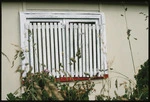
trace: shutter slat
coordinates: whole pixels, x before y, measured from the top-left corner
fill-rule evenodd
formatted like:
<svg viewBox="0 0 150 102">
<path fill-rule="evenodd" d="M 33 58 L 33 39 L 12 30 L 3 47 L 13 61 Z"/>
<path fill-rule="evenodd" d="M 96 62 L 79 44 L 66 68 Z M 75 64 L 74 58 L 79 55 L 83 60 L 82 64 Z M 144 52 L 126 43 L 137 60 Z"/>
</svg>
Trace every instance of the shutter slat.
<svg viewBox="0 0 150 102">
<path fill-rule="evenodd" d="M 51 52 L 52 62 L 52 66 L 51 71 L 52 69 L 52 73 L 55 77 L 55 59 L 54 56 L 55 58 L 54 53 L 54 47 L 55 49 L 54 44 L 54 36 L 53 27 L 53 23 L 50 23 L 50 28 L 51 42 Z"/>
<path fill-rule="evenodd" d="M 82 70 L 83 74 L 82 72 L 83 77 L 85 77 L 85 73 L 84 75 L 85 69 L 85 37 L 84 24 L 82 24 L 82 60 L 83 72 Z"/>
<path fill-rule="evenodd" d="M 58 23 L 58 30 L 59 44 L 59 64 L 61 63 L 62 64 L 63 63 L 62 58 L 62 38 L 61 25 L 62 24 Z M 62 70 L 60 70 L 60 74 L 62 78 L 63 75 Z M 61 65 L 60 67 L 59 65 L 60 68 L 61 69 L 62 69 Z"/>
<path fill-rule="evenodd" d="M 34 52 L 34 60 L 35 62 L 34 61 L 35 72 L 38 72 L 38 54 L 37 50 L 38 52 L 37 43 L 38 43 L 37 38 L 37 27 L 36 23 L 33 23 L 33 29 L 34 43 L 33 44 L 34 50 L 33 54 Z"/>
<path fill-rule="evenodd" d="M 59 70 L 59 64 L 58 51 L 58 38 L 57 34 L 58 36 L 57 32 L 58 34 L 57 29 L 57 23 L 54 23 L 54 29 L 55 43 L 55 47 L 54 45 L 55 49 L 55 59 L 56 63 L 55 70 L 59 71 L 57 70 Z M 59 73 L 57 72 L 56 73 L 56 77 L 58 78 L 59 77 Z"/>
<path fill-rule="evenodd" d="M 46 62 L 47 58 L 45 57 L 47 57 L 46 52 L 46 42 L 47 44 L 45 37 L 45 23 L 42 23 L 42 45 L 43 43 L 42 48 L 43 54 L 42 52 L 43 56 L 42 54 L 43 60 L 43 64 L 42 62 L 43 68 L 43 69 L 47 69 L 46 66 L 47 68 L 47 63 Z"/>
<path fill-rule="evenodd" d="M 78 28 L 79 40 L 79 46 L 80 52 L 81 54 L 81 49 L 82 45 L 80 44 L 82 44 L 81 39 L 82 35 L 81 30 L 81 24 L 80 22 Z M 82 64 L 81 60 L 82 62 L 82 58 L 83 57 L 79 58 L 79 76 L 82 77 Z"/>
<path fill-rule="evenodd" d="M 93 74 L 93 69 L 92 71 L 93 68 L 92 63 L 93 65 L 92 60 L 93 60 L 92 57 L 92 40 L 93 42 L 92 37 L 92 31 L 91 24 L 89 24 L 89 53 L 90 57 L 89 58 L 90 62 L 89 60 L 90 68 L 90 76 L 94 75 Z"/>
<path fill-rule="evenodd" d="M 46 23 L 46 34 L 47 44 L 46 48 L 47 46 L 47 60 L 48 64 L 47 62 L 47 67 L 50 72 L 51 68 L 51 63 L 50 50 L 50 36 L 49 29 L 49 25 L 50 24 Z"/>
<path fill-rule="evenodd" d="M 95 23 L 93 26 L 93 61 L 94 67 L 93 65 L 94 71 L 93 75 L 97 74 L 96 73 L 96 46 L 95 42 L 96 44 L 95 37 L 96 36 L 95 29 Z"/>
<path fill-rule="evenodd" d="M 38 56 L 39 64 L 39 72 L 43 71 L 42 70 L 42 65 L 41 67 L 42 61 L 42 51 L 41 38 L 41 26 L 39 22 L 38 25 L 38 52 L 39 58 Z"/>
<path fill-rule="evenodd" d="M 100 34 L 99 30 L 100 32 L 99 27 L 97 24 L 96 29 L 97 37 L 96 35 L 97 43 L 97 62 L 98 66 L 96 67 L 99 69 L 97 69 L 99 73 L 98 76 L 102 75 L 101 74 L 100 70 L 99 72 L 101 63 L 100 59 L 101 55 L 100 57 L 101 50 L 100 52 Z"/>
<path fill-rule="evenodd" d="M 88 24 L 85 24 L 85 36 L 86 40 L 85 38 L 86 43 L 85 47 L 86 49 L 85 48 L 86 52 L 85 50 L 86 56 L 86 73 L 89 73 L 89 37 L 88 28 Z"/>
<path fill-rule="evenodd" d="M 66 72 L 66 45 L 65 40 L 66 42 L 65 35 L 65 28 L 63 24 L 62 33 L 62 37 L 63 49 L 62 53 L 63 55 L 63 71 Z"/>
<path fill-rule="evenodd" d="M 77 42 L 78 42 L 77 36 L 78 38 L 77 31 L 77 24 L 74 24 L 74 52 L 75 66 L 75 71 L 74 69 L 76 78 L 78 75 L 78 59 L 76 55 L 76 54 L 78 50 Z"/>
<path fill-rule="evenodd" d="M 73 25 L 74 24 L 70 23 L 70 58 L 73 58 Z M 70 61 L 70 66 L 71 72 L 71 76 L 74 77 L 74 65 L 72 61 Z"/>
<path fill-rule="evenodd" d="M 69 62 L 70 62 L 69 49 L 70 51 L 69 44 L 69 31 L 68 33 L 69 29 L 69 25 L 67 23 L 66 26 L 66 66 L 67 78 L 69 73 L 70 75 L 70 67 Z"/>
</svg>

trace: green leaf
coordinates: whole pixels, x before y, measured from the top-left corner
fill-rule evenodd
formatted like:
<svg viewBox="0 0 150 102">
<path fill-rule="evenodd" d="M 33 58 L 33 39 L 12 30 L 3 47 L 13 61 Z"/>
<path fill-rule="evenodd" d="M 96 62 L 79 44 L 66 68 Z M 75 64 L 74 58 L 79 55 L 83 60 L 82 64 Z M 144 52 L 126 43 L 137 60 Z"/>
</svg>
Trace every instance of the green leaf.
<svg viewBox="0 0 150 102">
<path fill-rule="evenodd" d="M 8 57 L 5 53 L 1 52 L 1 54 L 5 56 L 10 63 L 10 61 Z"/>
<path fill-rule="evenodd" d="M 28 29 L 28 35 L 31 36 L 31 34 L 32 34 L 30 29 Z"/>
<path fill-rule="evenodd" d="M 14 66 L 14 62 L 13 60 L 11 68 Z"/>
<path fill-rule="evenodd" d="M 117 78 L 115 82 L 115 86 L 118 90 L 118 83 Z"/>
<path fill-rule="evenodd" d="M 21 60 L 24 60 L 25 58 L 25 56 L 21 57 Z"/>
<path fill-rule="evenodd" d="M 110 68 L 110 70 L 113 70 L 113 68 Z"/>
<path fill-rule="evenodd" d="M 42 63 L 41 66 L 46 67 L 46 65 Z"/>
<path fill-rule="evenodd" d="M 12 93 L 8 93 L 10 94 L 7 94 L 7 98 L 5 99 L 10 100 L 16 100 L 16 98 Z"/>
<path fill-rule="evenodd" d="M 141 12 L 138 14 L 143 14 L 143 12 Z"/>
<path fill-rule="evenodd" d="M 29 63 L 25 63 L 25 66 L 29 65 Z"/>
<path fill-rule="evenodd" d="M 81 53 L 80 48 L 79 48 L 76 54 L 76 56 L 79 56 L 77 57 L 81 56 Z"/>
<path fill-rule="evenodd" d="M 128 29 L 127 32 L 128 35 L 130 35 L 131 29 Z"/>
<path fill-rule="evenodd" d="M 76 62 L 75 58 L 70 58 L 71 61 L 75 63 Z"/>
<path fill-rule="evenodd" d="M 59 65 L 60 67 L 64 67 L 61 62 L 60 64 L 59 62 Z"/>
<path fill-rule="evenodd" d="M 85 72 L 84 73 L 85 75 L 90 76 L 90 74 Z"/>
<path fill-rule="evenodd" d="M 118 97 L 118 95 L 116 91 L 114 91 L 115 96 Z"/>
<path fill-rule="evenodd" d="M 72 62 L 71 62 L 68 64 L 72 65 Z"/>
</svg>

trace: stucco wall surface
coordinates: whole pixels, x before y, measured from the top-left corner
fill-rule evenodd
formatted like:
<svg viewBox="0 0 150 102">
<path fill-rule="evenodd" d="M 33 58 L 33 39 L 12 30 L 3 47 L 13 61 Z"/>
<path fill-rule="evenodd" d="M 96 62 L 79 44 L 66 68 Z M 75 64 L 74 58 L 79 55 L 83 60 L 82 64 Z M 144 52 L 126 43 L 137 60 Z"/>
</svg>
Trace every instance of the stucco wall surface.
<svg viewBox="0 0 150 102">
<path fill-rule="evenodd" d="M 148 26 L 148 20 L 145 20 L 145 16 L 138 13 L 142 12 L 148 15 L 148 6 L 144 5 L 124 5 L 128 8 L 126 12 L 126 20 L 124 13 L 124 8 L 121 4 L 117 4 L 94 2 L 77 2 L 73 3 L 69 2 L 60 2 L 62 3 L 54 2 L 45 2 L 47 3 L 42 2 L 38 3 L 39 2 L 2 2 L 2 50 L 9 58 L 12 62 L 14 57 L 16 48 L 12 44 L 20 45 L 20 29 L 19 16 L 19 12 L 24 11 L 51 11 L 62 12 L 60 11 L 71 12 L 102 12 L 105 14 L 105 18 L 107 46 L 107 59 L 108 67 L 113 69 L 127 76 L 132 80 L 134 80 L 134 72 L 129 43 L 127 39 L 127 28 L 131 30 L 131 36 L 130 38 L 132 49 L 136 71 L 136 74 L 141 65 L 148 59 L 148 30 L 146 29 Z M 1 92 L 2 100 L 5 100 L 8 93 L 13 92 L 19 87 L 19 74 L 15 73 L 15 69 L 21 62 L 18 60 L 15 61 L 15 66 L 11 69 L 11 64 L 6 57 L 2 55 L 2 66 L 1 64 L 2 70 L 1 74 L 2 78 L 2 87 Z M 117 90 L 115 87 L 115 80 L 117 79 L 119 84 L 125 81 L 122 76 L 116 73 L 109 71 L 109 77 L 107 81 L 101 80 L 94 80 L 96 87 L 95 85 L 96 92 L 91 93 L 90 97 L 91 101 L 95 99 L 95 95 L 100 94 L 100 91 L 105 82 L 107 87 L 110 91 L 110 95 L 114 95 L 114 90 Z M 120 95 L 125 91 L 122 85 L 119 89 L 118 94 Z M 133 39 L 137 37 L 137 40 Z M 106 82 L 110 82 L 109 84 Z M 109 87 L 110 85 L 111 83 L 111 87 Z M 126 25 L 127 21 L 127 26 Z"/>
</svg>

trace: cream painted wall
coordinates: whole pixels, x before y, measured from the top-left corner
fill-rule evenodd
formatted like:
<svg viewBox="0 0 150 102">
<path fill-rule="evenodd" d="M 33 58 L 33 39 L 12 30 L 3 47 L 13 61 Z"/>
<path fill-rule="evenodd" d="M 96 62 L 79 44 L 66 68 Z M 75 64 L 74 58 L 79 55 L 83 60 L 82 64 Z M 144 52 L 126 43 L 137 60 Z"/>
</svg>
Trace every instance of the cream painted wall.
<svg viewBox="0 0 150 102">
<path fill-rule="evenodd" d="M 124 13 L 124 10 L 122 6 L 117 4 L 108 4 L 88 2 L 84 3 L 80 2 L 80 3 L 77 2 L 73 3 L 69 2 L 55 3 L 56 2 L 48 3 L 36 3 L 32 2 L 28 3 L 16 3 L 18 2 L 12 3 L 3 3 L 2 1 L 2 52 L 3 52 L 10 58 L 11 62 L 15 53 L 15 47 L 11 45 L 11 43 L 20 45 L 19 24 L 19 12 L 22 11 L 68 11 L 73 12 L 71 11 L 93 12 L 104 12 L 106 20 L 106 28 L 107 50 L 107 58 L 109 66 L 115 70 L 127 76 L 131 79 L 134 80 L 133 76 L 134 74 L 130 52 L 129 45 L 127 38 L 125 22 L 124 15 L 123 17 L 120 15 Z M 136 71 L 140 68 L 140 65 L 144 63 L 148 58 L 148 30 L 145 29 L 148 27 L 148 21 L 149 20 L 145 21 L 145 17 L 143 15 L 139 14 L 139 12 L 143 12 L 148 15 L 148 6 L 140 5 L 126 5 L 128 9 L 127 12 L 127 17 L 128 27 L 132 30 L 131 33 L 134 36 L 130 38 L 131 40 L 132 47 L 133 51 L 133 55 L 135 63 Z M 19 59 L 16 62 L 14 68 L 9 68 L 12 66 L 11 65 L 6 58 L 7 57 L 2 56 L 2 100 L 5 100 L 8 93 L 13 92 L 19 87 L 19 74 L 15 74 L 15 69 L 20 63 Z M 117 78 L 119 84 L 120 83 L 127 80 L 123 80 L 121 77 L 115 77 L 117 76 L 121 76 L 115 73 L 109 72 L 109 77 L 107 81 L 111 80 L 111 89 L 109 94 L 112 95 L 114 94 L 114 90 L 117 90 L 115 87 L 114 83 L 116 79 Z M 97 92 L 95 92 L 90 95 L 90 99 L 93 100 L 95 99 L 95 95 L 100 94 L 100 90 L 103 85 L 102 83 L 107 83 L 103 80 L 93 80 L 96 84 L 95 88 Z M 124 91 L 124 89 L 122 85 L 119 89 L 118 94 L 121 95 Z M 133 37 L 135 37 L 139 40 L 134 40 Z M 108 88 L 108 84 L 106 84 L 107 89 Z"/>
<path fill-rule="evenodd" d="M 129 46 L 128 40 L 127 39 L 125 17 L 123 16 L 122 18 L 121 14 L 124 14 L 124 8 L 120 5 L 112 6 L 114 5 L 101 5 L 101 11 L 105 13 L 106 21 L 106 25 L 107 47 L 108 53 L 107 57 L 109 61 L 110 60 L 114 59 L 114 63 L 112 67 L 116 69 L 116 70 L 120 70 L 120 72 L 125 73 L 131 78 L 132 78 L 132 74 L 134 74 L 132 64 Z M 128 8 L 127 12 L 126 12 L 128 28 L 131 29 L 131 43 L 133 51 L 133 55 L 135 62 L 135 66 L 137 70 L 141 64 L 144 63 L 145 60 L 148 59 L 148 30 L 145 29 L 148 27 L 148 21 L 149 20 L 145 21 L 145 17 L 138 13 L 142 12 L 146 13 L 148 16 L 148 11 L 147 7 L 143 6 L 141 6 L 127 5 L 126 7 Z M 136 39 L 135 41 L 133 37 L 137 38 L 137 41 Z M 126 68 L 126 70 L 123 69 L 124 68 Z M 122 69 L 121 71 L 120 68 L 122 68 Z"/>
<path fill-rule="evenodd" d="M 22 3 L 18 3 L 14 2 L 16 3 L 2 3 L 2 39 L 2 49 L 1 51 L 5 53 L 8 57 L 12 63 L 15 54 L 15 50 L 16 48 L 12 45 L 10 44 L 20 44 L 19 26 L 19 18 L 18 13 L 20 9 L 20 4 Z M 8 93 L 13 92 L 18 88 L 19 88 L 19 73 L 15 73 L 16 67 L 19 65 L 20 61 L 18 60 L 16 60 L 15 65 L 12 69 L 11 67 L 11 63 L 10 64 L 6 57 L 2 56 L 2 65 L 1 63 L 2 71 L 2 87 L 1 92 L 2 100 L 5 100 Z"/>
</svg>

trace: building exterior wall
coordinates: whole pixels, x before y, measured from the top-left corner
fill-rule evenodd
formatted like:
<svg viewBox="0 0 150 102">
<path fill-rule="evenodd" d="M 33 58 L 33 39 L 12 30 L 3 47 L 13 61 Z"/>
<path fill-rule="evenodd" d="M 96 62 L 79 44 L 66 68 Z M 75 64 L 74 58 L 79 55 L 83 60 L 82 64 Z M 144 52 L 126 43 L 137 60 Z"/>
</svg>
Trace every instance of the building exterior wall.
<svg viewBox="0 0 150 102">
<path fill-rule="evenodd" d="M 69 2 L 63 2 L 59 3 L 51 2 L 45 2 L 47 3 L 42 2 L 38 3 L 39 2 L 14 2 L 16 3 L 10 2 L 2 2 L 2 52 L 3 52 L 9 57 L 10 61 L 12 61 L 14 57 L 15 53 L 15 49 L 17 49 L 11 44 L 15 44 L 20 45 L 20 35 L 19 12 L 24 11 L 58 11 L 73 12 L 71 11 L 80 12 L 103 12 L 105 15 L 106 28 L 107 50 L 107 59 L 109 68 L 112 68 L 117 71 L 127 76 L 131 79 L 134 80 L 134 72 L 129 45 L 126 32 L 127 32 L 125 19 L 124 10 L 123 6 L 120 4 L 110 4 L 98 2 L 77 2 L 73 3 Z M 127 27 L 132 30 L 131 31 L 131 35 L 133 36 L 130 37 L 133 54 L 136 70 L 136 74 L 141 65 L 148 59 L 148 30 L 145 29 L 148 27 L 148 20 L 145 21 L 145 16 L 138 13 L 142 12 L 148 15 L 148 6 L 146 5 L 129 5 L 129 4 L 125 6 L 128 8 L 126 13 L 127 23 Z M 7 60 L 5 56 L 2 56 L 2 87 L 1 92 L 2 100 L 5 100 L 8 93 L 13 92 L 18 88 L 19 88 L 19 73 L 15 73 L 15 68 L 20 64 L 20 60 L 16 60 L 14 68 L 11 68 L 11 63 Z M 114 82 L 117 79 L 119 83 L 126 81 L 121 78 L 115 76 L 119 76 L 119 75 L 110 71 L 109 74 L 109 78 L 107 78 L 111 80 L 111 85 L 110 94 L 114 94 L 115 87 Z M 110 81 L 106 80 L 108 81 L 100 80 L 94 80 L 94 81 L 96 85 L 95 87 L 96 91 L 90 95 L 90 99 L 93 100 L 95 99 L 95 95 L 100 94 L 101 87 L 104 85 L 102 84 Z M 123 87 L 120 87 L 118 94 L 121 94 L 120 95 L 124 92 Z M 135 39 L 133 37 L 137 38 L 137 40 L 133 40 Z M 124 16 L 121 16 L 122 13 Z"/>
</svg>

